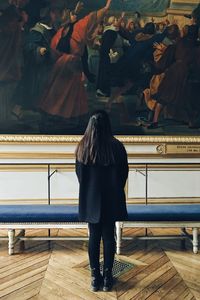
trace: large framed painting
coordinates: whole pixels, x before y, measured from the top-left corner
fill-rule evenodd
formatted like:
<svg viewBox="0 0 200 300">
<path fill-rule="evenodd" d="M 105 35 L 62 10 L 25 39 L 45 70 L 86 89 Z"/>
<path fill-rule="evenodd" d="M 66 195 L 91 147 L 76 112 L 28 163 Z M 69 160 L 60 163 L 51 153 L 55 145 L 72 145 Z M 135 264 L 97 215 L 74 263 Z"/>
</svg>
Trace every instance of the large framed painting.
<svg viewBox="0 0 200 300">
<path fill-rule="evenodd" d="M 155 137 L 179 137 L 198 142 L 200 123 L 200 13 L 199 0 L 113 0 L 110 7 L 105 8 L 106 0 L 84 0 L 80 2 L 73 0 L 0 0 L 0 130 L 1 138 L 20 136 L 45 136 L 78 136 L 84 133 L 89 115 L 96 110 L 106 110 L 110 116 L 114 134 L 122 136 Z"/>
</svg>

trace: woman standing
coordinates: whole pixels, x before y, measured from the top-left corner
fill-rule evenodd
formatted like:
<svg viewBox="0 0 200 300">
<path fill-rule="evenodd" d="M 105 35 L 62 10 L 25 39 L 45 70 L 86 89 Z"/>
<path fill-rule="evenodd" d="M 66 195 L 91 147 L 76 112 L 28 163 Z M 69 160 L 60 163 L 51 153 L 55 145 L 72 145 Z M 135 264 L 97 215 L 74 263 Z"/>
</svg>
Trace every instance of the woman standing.
<svg viewBox="0 0 200 300">
<path fill-rule="evenodd" d="M 124 190 L 128 174 L 128 169 L 127 154 L 125 149 L 121 142 L 113 137 L 109 117 L 105 111 L 98 111 L 91 116 L 84 136 L 77 148 L 76 155 L 76 172 L 80 183 L 79 204 L 79 215 L 80 221 L 88 222 L 90 234 L 88 250 L 92 277 L 91 286 L 92 291 L 97 291 L 103 282 L 103 291 L 108 291 L 112 288 L 113 282 L 112 271 L 115 252 L 115 221 L 122 221 L 127 219 L 126 200 Z M 103 239 L 104 261 L 103 279 L 100 273 L 100 266 L 99 262 L 100 254 L 100 244 L 101 238 Z"/>
</svg>

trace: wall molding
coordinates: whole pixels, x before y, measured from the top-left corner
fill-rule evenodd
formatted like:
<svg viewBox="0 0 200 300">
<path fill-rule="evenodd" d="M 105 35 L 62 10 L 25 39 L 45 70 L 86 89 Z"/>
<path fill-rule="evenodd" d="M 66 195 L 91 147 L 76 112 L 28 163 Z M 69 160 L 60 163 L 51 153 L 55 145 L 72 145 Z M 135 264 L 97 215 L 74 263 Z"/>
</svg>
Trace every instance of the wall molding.
<svg viewBox="0 0 200 300">
<path fill-rule="evenodd" d="M 81 141 L 81 136 L 57 136 L 35 135 L 0 135 L 0 158 L 3 159 L 66 159 L 75 159 L 75 146 Z M 115 136 L 127 147 L 128 157 L 133 158 L 187 158 L 185 157 L 196 158 L 200 157 L 200 136 Z M 15 146 L 12 151 L 12 145 Z M 30 146 L 34 145 L 34 149 Z M 66 148 L 62 149 L 64 145 Z"/>
<path fill-rule="evenodd" d="M 11 165 L 7 164 L 3 165 L 0 164 L 0 172 L 12 172 L 16 173 L 21 172 L 32 172 L 30 173 L 39 172 L 47 172 L 48 170 L 48 166 L 46 165 L 41 165 L 37 164 L 31 165 L 33 164 L 27 165 Z M 195 172 L 195 171 L 199 172 L 200 170 L 200 163 L 194 165 L 190 164 L 186 165 L 177 164 L 169 165 L 163 165 L 161 162 L 160 164 L 152 165 L 149 166 L 149 172 L 154 171 L 154 172 L 158 171 L 158 172 L 162 171 L 163 172 L 182 171 L 186 170 L 187 171 Z M 56 170 L 59 172 L 64 172 L 68 173 L 75 172 L 75 165 L 76 164 L 72 163 L 71 164 L 67 164 L 67 166 L 63 165 L 57 165 L 55 164 L 51 165 L 51 170 Z M 145 164 L 133 164 L 135 165 L 129 164 L 129 171 L 134 171 L 138 170 L 141 171 L 145 171 Z"/>
<path fill-rule="evenodd" d="M 0 144 L 48 144 L 65 144 L 69 145 L 76 144 L 81 140 L 82 136 L 78 135 L 57 135 L 59 136 L 53 135 L 0 135 Z M 173 143 L 196 144 L 196 143 L 200 144 L 200 136 L 138 136 L 127 136 L 117 135 L 116 137 L 125 144 L 132 144 L 130 145 L 138 144 L 136 145 L 145 144 L 152 144 Z"/>
<path fill-rule="evenodd" d="M 32 152 L 19 152 L 21 151 L 15 152 L 9 151 L 7 152 L 0 152 L 0 158 L 3 159 L 73 159 L 75 158 L 75 154 L 74 153 L 56 152 L 36 152 L 38 151 Z"/>
<path fill-rule="evenodd" d="M 200 204 L 200 198 L 196 197 L 188 197 L 186 198 L 182 197 L 178 198 L 176 197 L 173 197 L 169 198 L 148 198 L 148 204 L 180 204 L 184 203 L 185 204 Z M 29 199 L 25 198 L 27 199 L 0 199 L 0 205 L 13 205 L 17 204 L 18 205 L 37 205 L 48 205 L 48 199 L 42 198 L 44 199 Z M 59 198 L 55 199 L 51 199 L 51 205 L 63 205 L 68 204 L 72 205 L 74 204 L 78 204 L 78 198 Z M 127 204 L 145 204 L 145 199 L 143 198 L 127 198 Z"/>
</svg>

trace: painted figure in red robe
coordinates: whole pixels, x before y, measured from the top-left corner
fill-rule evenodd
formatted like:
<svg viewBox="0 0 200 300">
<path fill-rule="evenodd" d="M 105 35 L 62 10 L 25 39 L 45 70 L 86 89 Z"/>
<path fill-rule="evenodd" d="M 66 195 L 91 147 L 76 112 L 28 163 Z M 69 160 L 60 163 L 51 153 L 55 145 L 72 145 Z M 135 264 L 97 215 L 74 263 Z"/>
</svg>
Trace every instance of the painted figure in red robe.
<svg viewBox="0 0 200 300">
<path fill-rule="evenodd" d="M 60 29 L 52 41 L 52 48 L 57 49 L 60 55 L 54 67 L 47 87 L 40 102 L 40 109 L 50 115 L 57 116 L 68 119 L 85 115 L 88 113 L 88 102 L 82 74 L 83 69 L 82 58 L 83 57 L 86 45 L 90 45 L 94 39 L 94 33 L 98 25 L 103 19 L 111 4 L 111 0 L 108 0 L 106 6 L 98 11 L 91 13 L 82 19 L 73 24 L 73 19 L 68 26 L 65 26 Z M 64 42 L 66 37 L 66 43 Z"/>
</svg>

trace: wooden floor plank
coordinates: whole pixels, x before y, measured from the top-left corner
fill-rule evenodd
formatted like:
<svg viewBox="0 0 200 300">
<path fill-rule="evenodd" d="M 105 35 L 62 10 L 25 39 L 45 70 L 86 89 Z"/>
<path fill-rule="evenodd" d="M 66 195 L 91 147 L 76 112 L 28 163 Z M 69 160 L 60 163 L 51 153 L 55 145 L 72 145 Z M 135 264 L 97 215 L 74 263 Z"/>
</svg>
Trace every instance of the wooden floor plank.
<svg viewBox="0 0 200 300">
<path fill-rule="evenodd" d="M 76 296 L 70 291 L 70 286 L 62 285 L 62 286 L 58 284 L 51 280 L 45 279 L 45 281 L 43 283 L 42 289 L 39 296 L 38 295 L 38 300 L 46 299 L 48 300 L 64 299 L 64 300 L 68 298 L 68 299 L 77 300 L 86 300 L 80 296 L 82 295 Z"/>
<path fill-rule="evenodd" d="M 170 262 L 168 262 L 163 265 L 157 268 L 152 272 L 151 271 L 149 272 L 147 268 L 147 274 L 141 273 L 137 274 L 136 276 L 129 281 L 129 285 L 131 282 L 132 286 L 132 288 L 130 284 L 128 289 L 124 292 L 118 294 L 119 299 L 122 300 L 123 300 L 125 296 L 128 299 L 133 299 L 134 296 L 138 295 L 138 294 L 155 280 L 160 277 L 163 273 L 164 272 L 168 271 L 171 267 L 171 266 Z"/>
<path fill-rule="evenodd" d="M 166 294 L 170 293 L 173 288 L 182 281 L 182 278 L 176 273 L 172 278 L 159 288 L 157 291 L 147 298 L 149 300 L 161 300 Z"/>
<path fill-rule="evenodd" d="M 50 255 L 45 252 L 42 252 L 41 255 L 37 255 L 36 257 L 32 257 L 27 259 L 22 260 L 19 264 L 16 263 L 12 265 L 12 264 L 7 267 L 9 268 L 4 268 L 1 270 L 0 279 L 1 283 L 6 282 L 4 281 L 9 280 L 9 276 L 15 276 L 15 273 L 21 273 L 24 269 L 26 273 L 28 268 L 31 269 L 32 269 L 34 265 L 35 265 L 37 269 L 37 265 L 41 262 L 45 262 L 47 266 Z"/>
<path fill-rule="evenodd" d="M 23 300 L 21 299 L 26 300 L 31 299 L 34 297 L 36 298 L 40 291 L 43 279 L 33 282 L 26 286 L 16 290 L 15 291 L 0 298 L 2 300 Z"/>
<path fill-rule="evenodd" d="M 50 243 L 50 249 L 47 242 L 26 241 L 24 252 L 17 246 L 15 256 L 8 256 L 7 249 L 7 242 L 3 241 L 0 245 L 0 299 L 5 300 L 69 300 L 99 300 L 103 299 L 108 300 L 169 300 L 200 300 L 200 254 L 194 255 L 191 250 L 191 245 L 186 242 L 186 251 L 180 250 L 180 241 L 149 241 L 146 243 L 143 241 L 129 241 L 122 242 L 122 252 L 125 261 L 129 261 L 134 264 L 134 268 L 120 276 L 112 292 L 106 293 L 102 292 L 94 293 L 90 292 L 90 272 L 86 267 L 88 264 L 88 257 L 87 250 L 88 242 L 84 241 L 56 241 Z M 51 235 L 74 236 L 87 236 L 87 230 L 83 229 L 74 230 L 52 230 Z M 123 231 L 127 236 L 144 234 L 144 229 L 133 229 L 128 228 Z M 28 230 L 26 234 L 30 236 L 41 235 L 47 235 L 47 230 Z M 163 234 L 162 229 L 156 229 L 148 230 L 149 235 Z M 181 232 L 174 229 L 166 229 L 165 234 L 176 234 Z"/>
<path fill-rule="evenodd" d="M 140 279 L 144 279 L 144 278 L 164 265 L 169 262 L 169 259 L 168 259 L 165 254 L 164 256 L 148 265 L 140 268 L 137 267 L 127 274 L 124 274 L 121 278 L 120 277 L 121 281 L 118 285 L 117 290 L 118 290 L 118 294 L 120 297 L 124 290 L 128 290 L 130 286 L 133 286 L 135 282 L 135 280 L 138 276 Z"/>
<path fill-rule="evenodd" d="M 163 297 L 163 300 L 166 300 L 177 299 L 177 298 L 182 296 L 185 292 L 186 291 L 188 290 L 184 282 L 182 281 L 173 288 L 172 289 L 170 292 L 171 293 L 169 293 Z"/>
<path fill-rule="evenodd" d="M 179 296 L 175 299 L 177 300 L 190 300 L 195 299 L 194 296 L 189 289 L 186 289 L 184 293 L 183 293 Z"/>
<path fill-rule="evenodd" d="M 133 300 L 141 300 L 146 299 L 150 296 L 154 295 L 157 290 L 163 286 L 167 282 L 172 278 L 173 278 L 176 273 L 176 271 L 172 266 L 168 271 L 162 274 L 162 275 L 152 282 L 146 287 L 142 290 L 141 289 L 140 293 L 135 296 L 136 297 L 130 298 Z"/>
<path fill-rule="evenodd" d="M 41 270 L 38 270 L 38 273 L 29 277 L 28 278 L 19 280 L 19 278 L 17 278 L 17 281 L 13 282 L 13 283 L 11 286 L 9 281 L 9 285 L 3 288 L 2 289 L 0 292 L 0 298 L 9 294 L 13 293 L 15 291 L 25 287 L 35 282 L 43 279 L 45 274 L 44 268 L 41 268 Z"/>
</svg>

